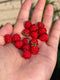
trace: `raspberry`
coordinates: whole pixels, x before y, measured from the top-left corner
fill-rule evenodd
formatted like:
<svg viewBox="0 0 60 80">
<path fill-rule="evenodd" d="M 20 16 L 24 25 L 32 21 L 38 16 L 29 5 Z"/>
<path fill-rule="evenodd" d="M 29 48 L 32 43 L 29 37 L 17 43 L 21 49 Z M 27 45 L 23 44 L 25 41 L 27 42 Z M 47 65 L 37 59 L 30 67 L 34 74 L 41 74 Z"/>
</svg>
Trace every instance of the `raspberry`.
<svg viewBox="0 0 60 80">
<path fill-rule="evenodd" d="M 39 50 L 39 47 L 37 46 L 31 46 L 31 53 L 33 54 L 37 54 Z"/>
<path fill-rule="evenodd" d="M 44 28 L 45 25 L 39 22 L 37 25 L 39 28 Z"/>
<path fill-rule="evenodd" d="M 30 21 L 26 21 L 24 25 L 24 26 L 26 29 L 30 28 L 31 24 L 32 25 Z"/>
<path fill-rule="evenodd" d="M 37 39 L 39 34 L 38 34 L 37 30 L 36 32 L 31 32 L 31 37 Z"/>
<path fill-rule="evenodd" d="M 37 31 L 37 27 L 34 23 L 32 26 L 31 24 L 30 31 Z"/>
<path fill-rule="evenodd" d="M 29 44 L 30 39 L 28 38 L 24 38 L 23 41 L 24 44 Z"/>
<path fill-rule="evenodd" d="M 23 46 L 23 51 L 24 51 L 28 50 L 29 52 L 30 48 L 30 46 L 31 45 L 27 44 Z"/>
<path fill-rule="evenodd" d="M 23 44 L 23 42 L 21 41 L 16 41 L 15 45 L 17 49 L 18 48 L 22 48 Z"/>
<path fill-rule="evenodd" d="M 23 56 L 26 60 L 27 59 L 31 58 L 31 54 L 30 51 L 25 51 L 23 54 Z"/>
<path fill-rule="evenodd" d="M 18 34 L 17 33 L 13 35 L 12 39 L 15 43 L 15 41 L 18 41 L 22 38 L 18 35 L 20 34 Z"/>
<path fill-rule="evenodd" d="M 43 34 L 41 35 L 40 35 L 39 39 L 42 41 L 48 41 L 48 35 L 47 34 Z"/>
<path fill-rule="evenodd" d="M 38 40 L 37 39 L 33 39 L 30 41 L 30 45 L 38 45 Z"/>
<path fill-rule="evenodd" d="M 46 28 L 39 28 L 39 34 L 43 34 L 47 32 Z"/>
<path fill-rule="evenodd" d="M 25 31 L 24 29 L 22 34 L 27 37 L 31 34 L 30 33 L 29 29 L 25 29 Z"/>
<path fill-rule="evenodd" d="M 7 43 L 12 42 L 12 40 L 11 35 L 8 34 L 4 36 L 6 44 Z"/>
</svg>

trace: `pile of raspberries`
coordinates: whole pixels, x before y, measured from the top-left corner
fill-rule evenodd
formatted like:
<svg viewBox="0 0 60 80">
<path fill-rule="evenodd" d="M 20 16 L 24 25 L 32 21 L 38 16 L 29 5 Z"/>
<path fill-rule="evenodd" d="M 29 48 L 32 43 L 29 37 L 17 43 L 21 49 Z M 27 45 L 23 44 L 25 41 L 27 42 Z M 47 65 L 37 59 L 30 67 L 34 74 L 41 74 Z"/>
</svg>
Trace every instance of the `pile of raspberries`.
<svg viewBox="0 0 60 80">
<path fill-rule="evenodd" d="M 38 54 L 39 50 L 38 43 L 38 39 L 42 41 L 47 42 L 48 41 L 48 37 L 46 28 L 45 28 L 44 24 L 43 24 L 40 22 L 36 23 L 38 24 L 33 24 L 29 21 L 26 21 L 24 25 L 25 28 L 22 32 L 22 34 L 25 36 L 22 40 L 19 34 L 17 34 L 17 33 L 12 36 L 8 34 L 6 34 L 4 38 L 5 38 L 5 42 L 8 43 L 13 42 L 16 47 L 17 48 L 22 50 L 23 52 L 22 56 L 26 59 L 32 58 L 31 57 L 32 53 L 33 55 Z"/>
</svg>

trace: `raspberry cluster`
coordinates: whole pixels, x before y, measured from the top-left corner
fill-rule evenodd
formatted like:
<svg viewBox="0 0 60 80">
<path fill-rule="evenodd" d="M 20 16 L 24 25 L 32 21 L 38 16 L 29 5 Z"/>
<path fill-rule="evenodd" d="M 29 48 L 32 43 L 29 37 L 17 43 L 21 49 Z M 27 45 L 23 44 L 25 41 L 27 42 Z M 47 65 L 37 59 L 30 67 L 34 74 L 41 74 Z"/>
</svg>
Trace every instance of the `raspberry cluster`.
<svg viewBox="0 0 60 80">
<path fill-rule="evenodd" d="M 17 34 L 17 33 L 12 36 L 8 34 L 6 35 L 5 36 L 5 42 L 7 43 L 14 42 L 14 44 L 16 47 L 17 48 L 22 50 L 23 51 L 23 55 L 22 56 L 26 59 L 32 58 L 31 57 L 31 55 L 34 54 L 34 55 L 38 53 L 39 51 L 38 43 L 38 39 L 45 42 L 48 41 L 48 37 L 46 28 L 45 28 L 44 24 L 40 23 L 41 22 L 37 23 L 37 26 L 36 24 L 32 24 L 30 21 L 26 21 L 24 25 L 25 29 L 22 31 L 22 34 L 25 36 L 22 40 L 19 34 Z M 30 35 L 30 39 L 29 37 Z"/>
</svg>

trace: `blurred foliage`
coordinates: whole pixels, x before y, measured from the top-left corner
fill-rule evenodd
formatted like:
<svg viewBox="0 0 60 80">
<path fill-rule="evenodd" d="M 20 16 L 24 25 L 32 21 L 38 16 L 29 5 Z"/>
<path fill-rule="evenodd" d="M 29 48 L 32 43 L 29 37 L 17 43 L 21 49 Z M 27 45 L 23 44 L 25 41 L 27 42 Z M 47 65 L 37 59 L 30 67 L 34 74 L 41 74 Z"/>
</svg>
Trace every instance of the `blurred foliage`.
<svg viewBox="0 0 60 80">
<path fill-rule="evenodd" d="M 58 10 L 56 9 L 56 10 L 54 10 L 54 16 L 53 16 L 53 24 L 52 24 L 52 28 L 55 22 L 56 21 L 55 16 L 57 16 L 58 15 L 59 18 L 60 18 L 59 12 L 60 13 L 60 10 Z M 60 43 L 59 42 L 58 59 L 57 59 L 57 67 L 60 67 Z M 51 4 L 54 5 L 55 2 L 54 1 L 50 2 L 50 0 L 46 0 L 46 4 L 44 9 L 44 12 L 43 13 L 42 21 L 44 16 L 45 9 L 48 4 Z M 31 11 L 30 12 L 29 20 L 31 20 L 32 13 L 35 7 L 34 7 L 34 4 L 32 4 Z M 3 25 L 0 26 L 0 30 L 3 27 Z M 14 27 L 14 24 L 13 24 L 13 27 Z M 22 0 L 21 0 L 22 1 Z M 21 2 L 22 3 L 22 2 Z"/>
<path fill-rule="evenodd" d="M 58 54 L 57 65 L 58 68 L 60 68 L 60 49 L 59 47 Z"/>
<path fill-rule="evenodd" d="M 12 26 L 14 27 L 14 23 Z"/>
<path fill-rule="evenodd" d="M 2 24 L 0 27 L 0 30 L 3 26 Z"/>
</svg>

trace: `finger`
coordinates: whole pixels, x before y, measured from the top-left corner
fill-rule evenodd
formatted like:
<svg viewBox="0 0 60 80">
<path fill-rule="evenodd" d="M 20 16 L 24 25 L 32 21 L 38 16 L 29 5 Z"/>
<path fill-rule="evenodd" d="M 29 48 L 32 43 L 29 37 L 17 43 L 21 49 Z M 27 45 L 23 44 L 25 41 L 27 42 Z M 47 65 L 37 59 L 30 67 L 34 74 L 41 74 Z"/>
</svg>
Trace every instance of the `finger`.
<svg viewBox="0 0 60 80">
<path fill-rule="evenodd" d="M 20 21 L 21 19 L 23 21 L 28 20 L 29 16 L 30 9 L 32 4 L 32 0 L 25 0 L 25 1 L 22 6 L 17 19 L 18 20 Z"/>
<path fill-rule="evenodd" d="M 23 24 L 23 22 L 27 21 L 29 17 L 30 10 L 32 2 L 32 0 L 25 0 L 25 1 L 22 6 L 21 11 L 19 13 L 16 23 L 14 27 L 14 33 L 19 33 L 24 29 Z"/>
<path fill-rule="evenodd" d="M 32 23 L 40 22 L 42 18 L 44 8 L 46 0 L 39 0 L 33 12 L 32 17 L 31 19 Z"/>
<path fill-rule="evenodd" d="M 51 31 L 49 39 L 47 43 L 54 51 L 57 51 L 58 49 L 59 40 L 60 34 L 60 20 L 56 21 L 56 22 L 54 26 L 52 31 Z"/>
<path fill-rule="evenodd" d="M 7 24 L 3 26 L 0 30 L 0 35 L 3 36 L 7 34 L 11 34 L 13 30 L 13 29 L 12 25 L 9 23 L 7 23 Z"/>
<path fill-rule="evenodd" d="M 0 31 L 0 45 L 4 45 L 5 43 L 4 36 L 7 34 L 11 34 L 13 30 L 12 25 L 9 23 L 8 22 L 5 26 L 4 25 Z"/>
<path fill-rule="evenodd" d="M 48 7 L 46 7 L 44 15 L 43 22 L 44 23 L 47 30 L 48 35 L 49 34 L 52 23 L 53 16 L 53 12 L 54 10 L 52 5 L 50 4 L 48 5 L 46 6 Z"/>
<path fill-rule="evenodd" d="M 0 36 L 0 46 L 3 46 L 5 43 L 4 36 Z"/>
</svg>

